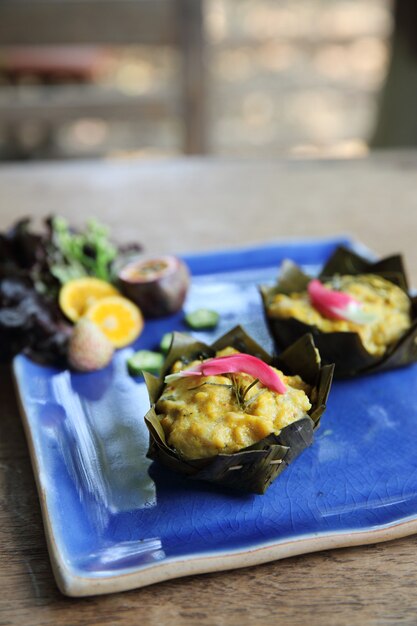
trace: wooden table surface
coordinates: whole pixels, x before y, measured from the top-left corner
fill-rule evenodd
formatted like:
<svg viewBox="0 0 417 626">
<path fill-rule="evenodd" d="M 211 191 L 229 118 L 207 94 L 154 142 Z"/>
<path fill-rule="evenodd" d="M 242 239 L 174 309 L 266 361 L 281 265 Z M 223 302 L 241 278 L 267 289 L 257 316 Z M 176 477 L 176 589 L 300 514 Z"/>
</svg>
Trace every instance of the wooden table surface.
<svg viewBox="0 0 417 626">
<path fill-rule="evenodd" d="M 381 254 L 403 251 L 412 281 L 417 285 L 417 153 L 410 152 L 373 157 L 356 161 L 260 161 L 188 160 L 151 162 L 114 162 L 4 166 L 0 170 L 0 230 L 22 215 L 42 216 L 55 211 L 78 223 L 93 214 L 109 224 L 118 240 L 145 242 L 148 252 L 179 252 L 253 244 L 276 238 L 322 236 L 350 233 Z M 93 598 L 71 599 L 62 596 L 55 586 L 45 544 L 39 506 L 28 453 L 8 370 L 2 367 L 0 377 L 0 625 L 91 625 L 135 624 L 160 626 L 272 624 L 349 625 L 415 624 L 417 620 L 417 536 L 382 544 L 310 554 L 247 569 L 179 579 L 134 591 Z"/>
</svg>

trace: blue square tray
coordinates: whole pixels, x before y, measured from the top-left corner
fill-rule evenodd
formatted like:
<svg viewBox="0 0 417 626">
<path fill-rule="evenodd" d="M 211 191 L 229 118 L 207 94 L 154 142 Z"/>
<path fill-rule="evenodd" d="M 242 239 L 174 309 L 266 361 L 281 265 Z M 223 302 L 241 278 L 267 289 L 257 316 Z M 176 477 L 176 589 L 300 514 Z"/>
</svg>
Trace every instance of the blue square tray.
<svg viewBox="0 0 417 626">
<path fill-rule="evenodd" d="M 133 347 L 118 351 L 110 366 L 98 373 L 82 374 L 40 366 L 20 355 L 14 360 L 14 373 L 42 508 L 51 559 L 57 582 L 63 592 L 74 597 L 129 589 L 180 576 L 247 566 L 316 550 L 381 541 L 417 532 L 417 399 L 407 391 L 417 387 L 417 366 L 334 384 L 315 442 L 281 475 L 263 496 L 234 494 L 208 484 L 195 482 L 171 473 L 146 459 L 148 435 L 142 419 L 149 406 L 144 382 L 128 377 L 125 361 L 132 351 L 141 348 L 155 349 L 165 331 L 184 330 L 181 314 L 166 319 L 147 322 L 144 333 Z M 221 323 L 214 333 L 194 333 L 208 343 L 239 322 L 268 349 L 272 348 L 263 317 L 257 284 L 274 280 L 280 261 L 287 257 L 316 272 L 338 244 L 354 245 L 344 238 L 321 241 L 296 241 L 185 257 L 194 277 L 186 305 L 189 310 L 209 304 L 221 313 Z"/>
</svg>

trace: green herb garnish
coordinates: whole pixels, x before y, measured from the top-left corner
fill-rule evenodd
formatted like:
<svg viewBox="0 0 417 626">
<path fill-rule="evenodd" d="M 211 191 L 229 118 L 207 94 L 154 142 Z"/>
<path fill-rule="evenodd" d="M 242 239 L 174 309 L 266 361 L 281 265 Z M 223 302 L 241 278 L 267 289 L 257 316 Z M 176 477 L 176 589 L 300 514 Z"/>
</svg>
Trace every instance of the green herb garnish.
<svg viewBox="0 0 417 626">
<path fill-rule="evenodd" d="M 108 238 L 108 229 L 97 221 L 93 219 L 88 221 L 85 230 L 81 232 L 72 231 L 64 217 L 55 217 L 51 220 L 52 234 L 52 243 L 54 244 L 53 259 L 50 269 L 51 273 L 63 284 L 72 279 L 88 275 L 94 276 L 108 282 L 112 282 L 111 264 L 118 252 Z"/>
<path fill-rule="evenodd" d="M 160 342 L 159 346 L 161 351 L 165 354 L 169 351 L 173 338 L 173 332 L 169 332 L 164 334 Z"/>
<path fill-rule="evenodd" d="M 205 309 L 201 308 L 188 313 L 185 316 L 185 321 L 188 326 L 193 329 L 198 330 L 211 329 L 216 327 L 219 321 L 219 315 L 215 310 Z"/>
<path fill-rule="evenodd" d="M 127 361 L 128 372 L 133 376 L 138 376 L 145 372 L 156 374 L 160 373 L 164 360 L 163 354 L 147 350 L 139 350 L 129 357 Z"/>
</svg>

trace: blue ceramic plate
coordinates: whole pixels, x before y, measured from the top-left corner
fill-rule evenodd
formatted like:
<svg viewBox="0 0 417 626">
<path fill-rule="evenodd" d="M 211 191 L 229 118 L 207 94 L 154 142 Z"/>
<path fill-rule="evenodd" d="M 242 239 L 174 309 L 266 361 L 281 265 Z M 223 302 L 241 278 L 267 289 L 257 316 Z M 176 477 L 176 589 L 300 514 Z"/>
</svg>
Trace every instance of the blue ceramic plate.
<svg viewBox="0 0 417 626">
<path fill-rule="evenodd" d="M 39 366 L 19 355 L 13 366 L 41 501 L 50 554 L 58 585 L 64 593 L 75 596 L 110 592 L 138 587 L 166 579 L 196 573 L 240 567 L 325 548 L 368 543 L 417 532 L 417 399 L 407 391 L 417 387 L 417 366 L 334 384 L 314 445 L 302 454 L 262 496 L 233 494 L 207 484 L 190 481 L 149 462 L 145 456 L 149 436 L 142 420 L 149 406 L 144 382 L 128 377 L 125 362 L 133 347 L 118 352 L 109 368 L 94 374 L 77 374 Z M 283 243 L 254 248 L 186 257 L 194 278 L 186 309 L 209 305 L 221 312 L 221 323 L 216 332 L 195 334 L 208 342 L 239 322 L 269 350 L 270 346 L 256 285 L 275 279 L 279 262 L 288 257 L 316 271 L 338 244 L 349 242 L 338 240 Z M 164 331 L 183 328 L 182 314 L 160 321 L 149 322 L 134 348 L 156 348 Z"/>
</svg>

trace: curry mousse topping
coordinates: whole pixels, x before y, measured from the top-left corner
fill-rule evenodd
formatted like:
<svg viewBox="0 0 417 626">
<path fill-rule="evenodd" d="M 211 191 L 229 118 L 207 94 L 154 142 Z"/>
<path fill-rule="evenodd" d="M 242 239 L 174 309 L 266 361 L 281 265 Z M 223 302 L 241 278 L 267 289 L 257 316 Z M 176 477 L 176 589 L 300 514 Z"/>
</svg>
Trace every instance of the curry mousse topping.
<svg viewBox="0 0 417 626">
<path fill-rule="evenodd" d="M 278 393 L 266 387 L 254 377 L 244 373 L 237 373 L 207 376 L 178 378 L 166 385 L 156 405 L 156 411 L 159 416 L 165 433 L 167 444 L 178 452 L 184 458 L 189 460 L 208 457 L 223 453 L 233 453 L 256 443 L 272 433 L 278 434 L 283 428 L 305 416 L 312 406 L 310 399 L 311 389 L 299 376 L 286 376 L 279 370 L 272 368 L 279 375 L 286 387 L 285 393 Z M 185 364 L 177 360 L 172 369 L 173 374 L 197 365 L 200 361 Z M 216 353 L 216 358 L 240 353 L 235 348 L 228 347 Z"/>
<path fill-rule="evenodd" d="M 369 319 L 365 324 L 346 319 L 331 319 L 325 316 L 312 305 L 308 292 L 297 292 L 289 294 L 275 294 L 269 303 L 268 308 L 269 315 L 279 318 L 294 318 L 309 325 L 315 326 L 323 332 L 354 332 L 359 335 L 366 350 L 370 353 L 376 355 L 381 355 L 404 334 L 411 324 L 410 311 L 410 301 L 407 294 L 399 287 L 384 278 L 370 274 L 353 276 L 349 275 L 337 276 L 330 281 L 324 282 L 324 286 L 347 294 L 360 303 L 363 311 L 368 314 Z"/>
</svg>

